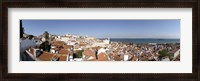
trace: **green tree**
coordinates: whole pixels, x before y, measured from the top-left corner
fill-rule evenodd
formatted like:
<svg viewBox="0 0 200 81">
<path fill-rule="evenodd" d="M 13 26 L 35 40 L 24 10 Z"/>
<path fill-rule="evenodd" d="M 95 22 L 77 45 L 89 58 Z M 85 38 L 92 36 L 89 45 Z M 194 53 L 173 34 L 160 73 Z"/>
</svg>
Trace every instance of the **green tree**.
<svg viewBox="0 0 200 81">
<path fill-rule="evenodd" d="M 47 41 L 49 38 L 49 34 L 46 30 L 43 34 L 43 36 Z"/>
<path fill-rule="evenodd" d="M 76 55 L 77 58 L 82 58 L 82 56 L 83 50 L 79 50 L 77 53 L 77 57 Z"/>
<path fill-rule="evenodd" d="M 49 42 L 47 41 L 46 41 L 41 44 L 40 45 L 40 49 L 44 49 L 42 50 L 45 51 L 50 52 L 51 46 Z"/>
<path fill-rule="evenodd" d="M 171 61 L 171 58 L 173 57 L 170 56 L 169 51 L 168 52 L 165 48 L 164 50 L 157 52 L 160 54 L 159 58 L 162 59 L 160 58 L 168 56 Z"/>
<path fill-rule="evenodd" d="M 168 56 L 169 58 L 170 55 L 167 50 L 163 49 L 165 50 L 159 51 L 160 56 L 163 57 Z"/>
</svg>

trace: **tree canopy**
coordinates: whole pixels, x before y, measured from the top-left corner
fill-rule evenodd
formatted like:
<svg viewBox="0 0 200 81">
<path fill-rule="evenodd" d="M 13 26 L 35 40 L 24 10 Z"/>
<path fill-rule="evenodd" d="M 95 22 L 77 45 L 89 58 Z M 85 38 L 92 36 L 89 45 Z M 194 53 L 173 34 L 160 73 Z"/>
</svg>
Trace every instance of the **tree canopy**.
<svg viewBox="0 0 200 81">
<path fill-rule="evenodd" d="M 49 38 L 49 34 L 46 30 L 43 34 L 43 37 L 48 40 Z"/>
<path fill-rule="evenodd" d="M 83 50 L 79 50 L 77 53 L 77 58 L 82 58 L 82 56 Z"/>
<path fill-rule="evenodd" d="M 162 57 L 169 56 L 169 54 L 167 50 L 165 49 L 161 51 L 159 51 L 160 56 Z"/>
</svg>

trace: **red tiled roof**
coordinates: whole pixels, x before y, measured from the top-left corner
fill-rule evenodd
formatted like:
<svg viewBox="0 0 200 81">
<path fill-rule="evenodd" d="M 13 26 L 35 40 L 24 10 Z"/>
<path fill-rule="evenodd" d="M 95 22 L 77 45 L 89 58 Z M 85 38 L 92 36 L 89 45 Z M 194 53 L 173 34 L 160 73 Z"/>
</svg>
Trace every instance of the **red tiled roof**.
<svg viewBox="0 0 200 81">
<path fill-rule="evenodd" d="M 130 59 L 131 57 L 132 59 L 133 55 L 129 53 L 127 54 Z"/>
<path fill-rule="evenodd" d="M 64 45 L 64 47 L 63 45 L 64 49 L 69 49 L 73 46 L 71 45 Z"/>
<path fill-rule="evenodd" d="M 65 49 L 61 49 L 61 51 L 60 49 L 58 53 L 61 54 L 69 54 L 69 51 Z"/>
<path fill-rule="evenodd" d="M 120 56 L 120 59 L 124 59 L 124 55 L 122 53 Z"/>
<path fill-rule="evenodd" d="M 51 44 L 54 46 L 59 46 L 57 47 L 62 46 L 65 44 L 64 41 L 55 41 Z"/>
<path fill-rule="evenodd" d="M 136 61 L 138 58 L 135 56 L 133 56 L 131 60 L 134 61 Z"/>
<path fill-rule="evenodd" d="M 59 51 L 61 49 L 57 48 L 51 48 L 54 50 Z"/>
<path fill-rule="evenodd" d="M 59 61 L 66 61 L 67 56 L 60 56 L 59 59 Z"/>
<path fill-rule="evenodd" d="M 86 51 L 85 49 L 83 53 L 85 56 L 89 56 L 96 57 L 94 52 L 92 50 L 88 49 L 86 49 Z"/>
<path fill-rule="evenodd" d="M 39 56 L 38 59 L 42 61 L 50 61 L 50 59 L 55 55 L 47 52 L 45 52 Z"/>
<path fill-rule="evenodd" d="M 98 61 L 108 61 L 108 58 L 106 54 L 104 53 L 100 53 L 98 56 Z"/>
<path fill-rule="evenodd" d="M 121 61 L 122 59 L 117 55 L 113 55 L 115 61 Z"/>
<path fill-rule="evenodd" d="M 145 56 L 145 54 L 143 53 L 139 56 Z"/>
<path fill-rule="evenodd" d="M 80 43 L 79 46 L 86 46 L 86 44 L 84 43 Z"/>
</svg>

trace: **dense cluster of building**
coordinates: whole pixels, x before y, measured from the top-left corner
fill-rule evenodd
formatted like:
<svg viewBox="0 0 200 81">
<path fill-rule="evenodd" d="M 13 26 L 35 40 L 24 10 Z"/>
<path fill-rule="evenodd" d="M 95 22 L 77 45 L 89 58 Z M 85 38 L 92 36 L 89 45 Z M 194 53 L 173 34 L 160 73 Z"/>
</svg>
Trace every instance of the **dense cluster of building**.
<svg viewBox="0 0 200 81">
<path fill-rule="evenodd" d="M 22 54 L 26 54 L 25 60 L 22 61 L 30 61 L 28 60 L 34 61 L 32 60 L 39 61 L 180 61 L 180 44 L 178 43 L 171 43 L 163 44 L 149 43 L 137 44 L 133 43 L 113 42 L 108 38 L 104 39 L 98 39 L 94 37 L 86 36 L 81 36 L 72 34 L 68 34 L 63 36 L 52 35 L 46 34 L 45 35 L 37 36 L 33 36 L 33 38 L 29 38 L 30 42 L 34 41 L 35 45 L 33 44 L 27 49 L 20 50 Z M 24 47 L 23 44 L 20 43 L 20 47 Z M 21 42 L 25 42 L 23 39 Z"/>
</svg>

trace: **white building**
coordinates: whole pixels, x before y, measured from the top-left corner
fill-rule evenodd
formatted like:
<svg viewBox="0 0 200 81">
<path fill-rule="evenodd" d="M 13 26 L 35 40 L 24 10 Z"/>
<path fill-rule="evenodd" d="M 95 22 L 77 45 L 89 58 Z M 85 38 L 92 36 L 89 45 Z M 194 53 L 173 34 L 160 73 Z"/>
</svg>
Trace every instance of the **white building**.
<svg viewBox="0 0 200 81">
<path fill-rule="evenodd" d="M 66 42 L 68 46 L 69 45 L 75 45 L 77 43 L 75 42 Z"/>
<path fill-rule="evenodd" d="M 102 41 L 106 44 L 110 44 L 110 38 L 106 39 Z"/>
<path fill-rule="evenodd" d="M 62 37 L 60 38 L 62 42 L 63 40 L 66 44 L 68 42 L 69 38 L 67 37 Z"/>
<path fill-rule="evenodd" d="M 92 46 L 95 47 L 99 46 L 102 47 L 106 47 L 106 43 L 102 42 L 96 42 L 95 44 L 94 42 Z"/>
<path fill-rule="evenodd" d="M 180 49 L 178 50 L 174 53 L 174 58 L 176 58 L 179 54 L 180 56 Z"/>
<path fill-rule="evenodd" d="M 98 54 L 102 53 L 106 53 L 106 49 L 102 48 L 98 50 Z"/>
<path fill-rule="evenodd" d="M 123 59 L 124 61 L 128 61 L 129 60 L 129 56 L 125 54 Z"/>
</svg>

